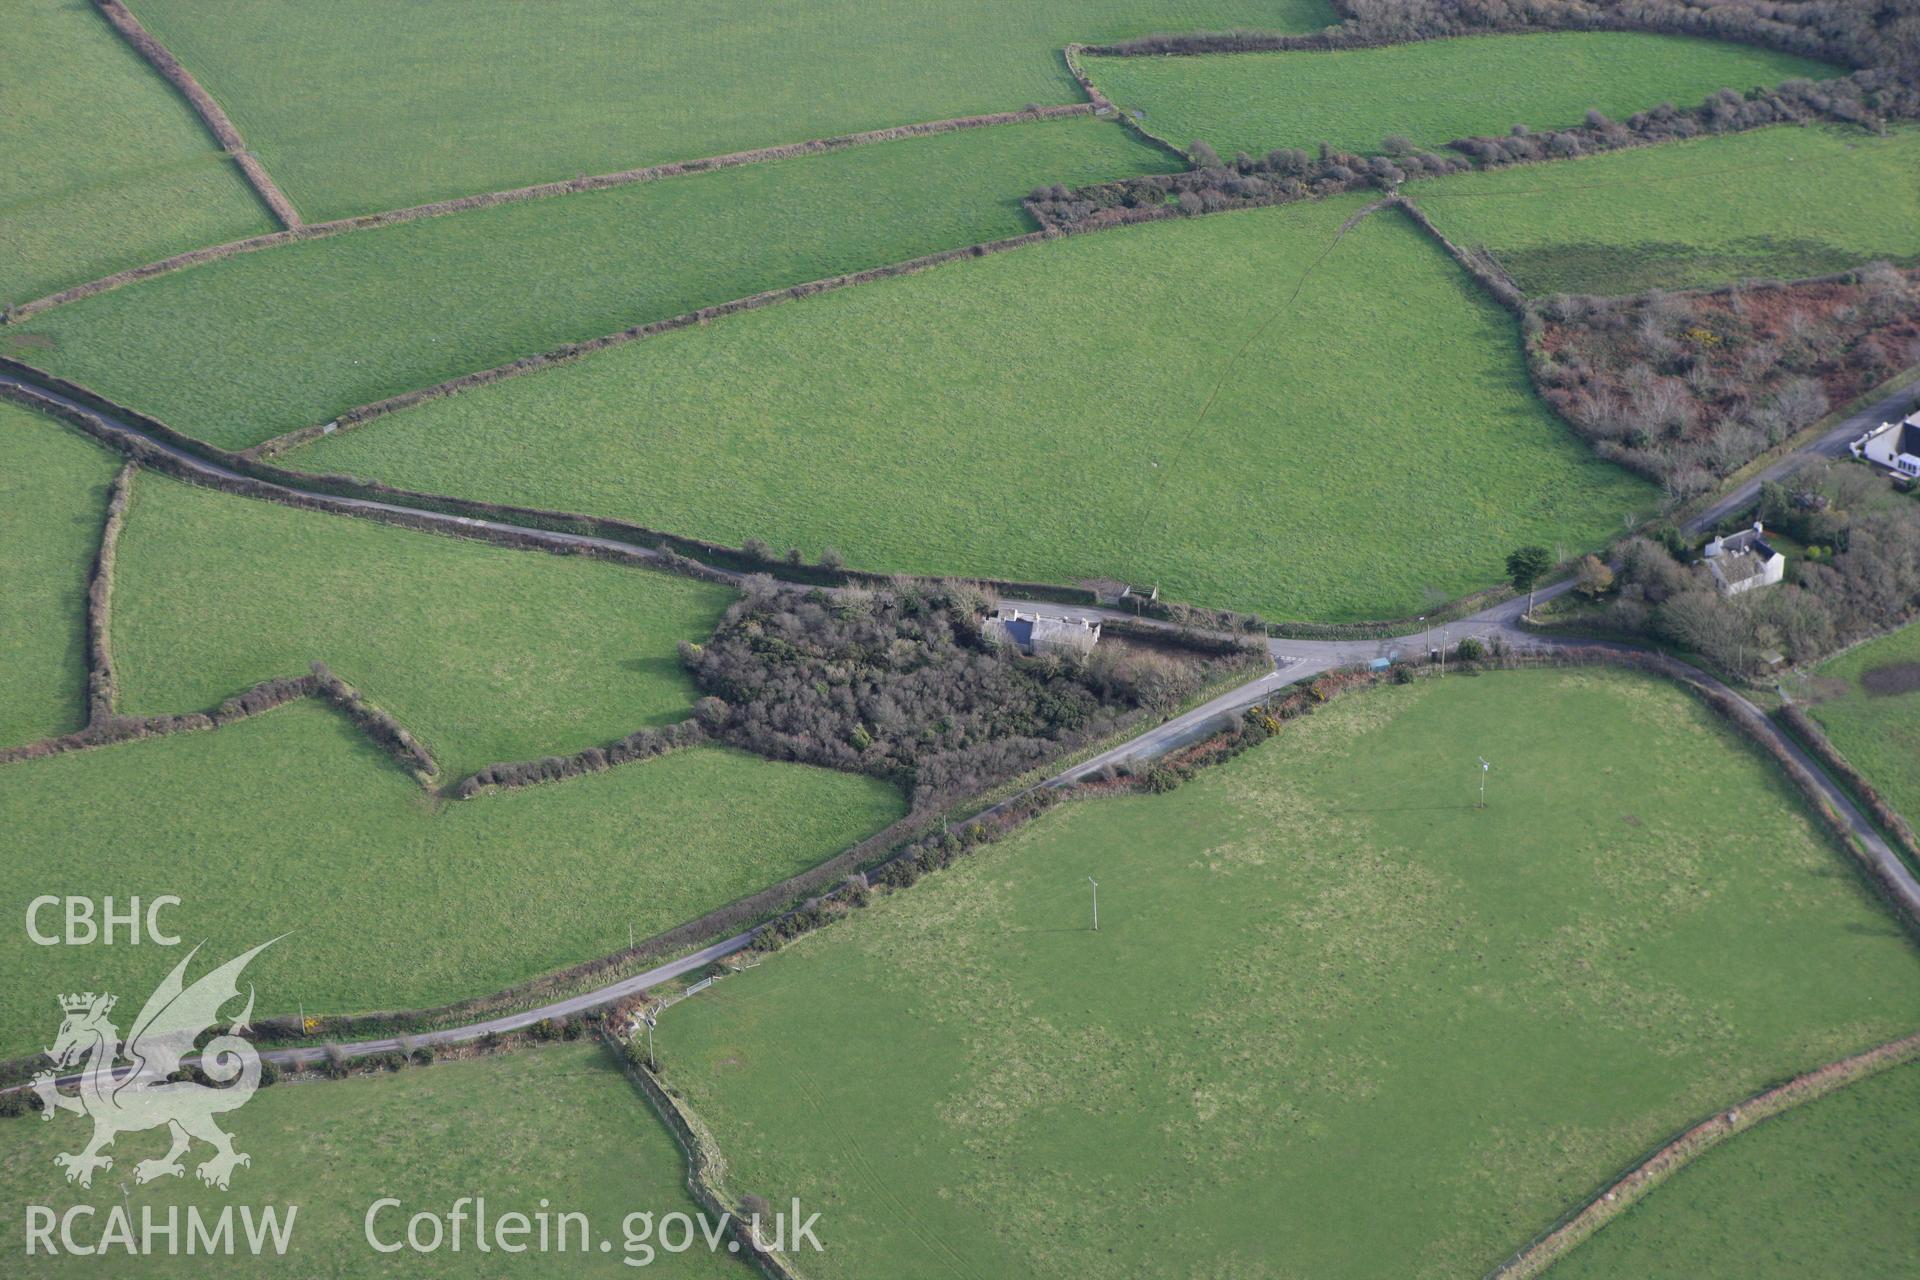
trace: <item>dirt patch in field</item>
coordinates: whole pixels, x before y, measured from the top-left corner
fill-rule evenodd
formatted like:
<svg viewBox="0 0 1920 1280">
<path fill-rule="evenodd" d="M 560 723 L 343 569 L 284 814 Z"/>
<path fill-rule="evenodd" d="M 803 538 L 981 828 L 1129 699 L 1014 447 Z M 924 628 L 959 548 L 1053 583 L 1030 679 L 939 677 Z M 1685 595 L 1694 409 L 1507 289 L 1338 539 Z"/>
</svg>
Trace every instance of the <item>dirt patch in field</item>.
<svg viewBox="0 0 1920 1280">
<path fill-rule="evenodd" d="M 1868 695 L 1877 697 L 1897 695 L 1920 690 L 1920 662 L 1908 661 L 1879 666 L 1864 671 L 1860 677 L 1860 684 Z"/>
<path fill-rule="evenodd" d="M 1805 681 L 1799 696 L 1802 701 L 1813 705 L 1846 697 L 1854 690 L 1850 681 L 1841 678 L 1829 676 L 1810 676 Z"/>
</svg>

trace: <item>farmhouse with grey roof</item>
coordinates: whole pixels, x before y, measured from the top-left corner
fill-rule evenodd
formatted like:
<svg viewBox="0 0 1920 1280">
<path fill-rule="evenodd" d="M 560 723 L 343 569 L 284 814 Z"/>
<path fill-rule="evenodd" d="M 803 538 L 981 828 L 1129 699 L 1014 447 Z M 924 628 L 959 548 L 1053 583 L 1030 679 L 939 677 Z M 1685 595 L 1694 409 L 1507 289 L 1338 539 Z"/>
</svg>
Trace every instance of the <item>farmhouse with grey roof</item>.
<svg viewBox="0 0 1920 1280">
<path fill-rule="evenodd" d="M 985 619 L 982 630 L 991 642 L 1009 644 L 1024 654 L 1070 651 L 1083 654 L 1090 652 L 1099 639 L 1100 622 L 1083 618 L 1056 618 L 1022 613 L 1018 609 L 999 612 Z"/>
<path fill-rule="evenodd" d="M 1703 550 L 1703 556 L 1719 590 L 1729 596 L 1782 581 L 1786 558 L 1765 540 L 1763 525 L 1757 522 L 1749 529 L 1711 540 Z"/>
</svg>

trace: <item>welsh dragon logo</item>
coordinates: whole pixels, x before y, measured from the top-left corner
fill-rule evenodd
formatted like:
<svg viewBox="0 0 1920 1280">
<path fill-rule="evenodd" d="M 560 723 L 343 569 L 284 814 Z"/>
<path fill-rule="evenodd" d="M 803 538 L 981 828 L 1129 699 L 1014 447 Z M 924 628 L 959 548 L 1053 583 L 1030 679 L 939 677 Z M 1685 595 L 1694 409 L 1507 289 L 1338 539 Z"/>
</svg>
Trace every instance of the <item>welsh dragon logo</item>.
<svg viewBox="0 0 1920 1280">
<path fill-rule="evenodd" d="M 198 947 L 177 965 L 145 1003 L 123 1043 L 111 1018 L 115 996 L 90 992 L 59 997 L 64 1016 L 55 1044 L 46 1052 L 55 1066 L 36 1075 L 30 1084 L 42 1101 L 44 1121 L 65 1110 L 93 1118 L 93 1137 L 80 1152 L 55 1155 L 69 1182 L 90 1188 L 94 1172 L 112 1168 L 112 1157 L 101 1153 L 120 1134 L 167 1126 L 172 1145 L 163 1157 L 140 1161 L 135 1167 L 136 1183 L 183 1174 L 181 1159 L 196 1138 L 214 1148 L 214 1155 L 195 1169 L 200 1181 L 225 1191 L 235 1166 L 250 1165 L 250 1156 L 234 1150 L 232 1137 L 215 1123 L 215 1117 L 243 1106 L 259 1086 L 260 1058 L 255 1047 L 238 1033 L 247 1028 L 255 1000 L 249 986 L 246 1006 L 224 1034 L 215 1036 L 200 1053 L 199 1069 L 223 1088 L 170 1079 L 201 1033 L 218 1022 L 220 1008 L 239 996 L 238 979 L 247 964 L 272 941 L 242 954 L 186 987 L 182 978 Z M 62 1093 L 59 1086 L 73 1081 L 77 1067 L 77 1094 Z M 123 1056 L 130 1066 L 117 1066 Z"/>
</svg>

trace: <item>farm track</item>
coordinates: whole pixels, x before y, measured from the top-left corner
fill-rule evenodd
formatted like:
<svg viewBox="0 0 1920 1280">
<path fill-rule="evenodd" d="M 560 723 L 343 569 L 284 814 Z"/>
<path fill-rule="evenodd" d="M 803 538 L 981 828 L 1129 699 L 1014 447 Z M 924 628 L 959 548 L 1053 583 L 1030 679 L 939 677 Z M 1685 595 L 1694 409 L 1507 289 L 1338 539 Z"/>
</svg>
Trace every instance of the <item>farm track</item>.
<svg viewBox="0 0 1920 1280">
<path fill-rule="evenodd" d="M 993 816 L 1031 791 L 1069 787 L 1112 764 L 1157 758 L 1210 736 L 1247 707 L 1270 698 L 1282 688 L 1340 666 L 1370 661 L 1431 633 L 1417 629 L 1388 639 L 1334 640 L 1271 639 L 1267 644 L 1275 669 L 964 820 Z M 410 1037 L 417 1044 L 454 1045 L 528 1028 L 540 1021 L 607 1006 L 748 948 L 754 935 L 748 930 L 628 978 L 537 1007 Z M 1697 670 L 1693 677 L 1703 687 L 1737 701 L 1790 757 L 1806 769 L 1823 797 L 1855 836 L 1885 889 L 1907 916 L 1920 921 L 1920 883 L 1843 789 L 1799 745 L 1756 706 L 1715 678 Z M 377 518 L 388 512 L 455 536 L 470 537 L 483 528 L 504 531 L 554 549 L 597 548 L 646 561 L 664 558 L 653 549 L 608 539 L 449 515 L 442 512 L 269 485 L 341 515 Z M 162 453 L 188 471 L 214 483 L 246 477 L 17 376 L 0 373 L 0 389 L 29 404 L 96 417 L 114 431 Z M 1521 626 L 1527 603 L 1517 597 L 1448 624 L 1450 639 L 1500 640 L 1514 649 L 1535 652 L 1595 643 L 1587 639 L 1544 636 Z M 1824 458 L 1833 441 L 1853 438 L 1870 418 L 1911 393 L 1901 392 L 1849 417 L 1820 440 L 1779 465 L 1811 455 Z M 1752 501 L 1764 477 L 1756 477 L 1689 522 L 1689 530 L 1705 530 L 1722 512 Z M 1034 612 L 1134 621 L 1125 611 L 1012 600 L 1006 602 Z M 280 1064 L 312 1064 L 326 1059 L 324 1047 L 265 1049 L 263 1057 Z M 351 1056 L 390 1052 L 402 1047 L 396 1037 L 342 1043 L 339 1048 Z M 1550 600 L 1571 589 L 1571 579 L 1537 591 L 1536 601 Z M 1601 646 L 1631 652 L 1632 645 L 1606 644 Z"/>
</svg>

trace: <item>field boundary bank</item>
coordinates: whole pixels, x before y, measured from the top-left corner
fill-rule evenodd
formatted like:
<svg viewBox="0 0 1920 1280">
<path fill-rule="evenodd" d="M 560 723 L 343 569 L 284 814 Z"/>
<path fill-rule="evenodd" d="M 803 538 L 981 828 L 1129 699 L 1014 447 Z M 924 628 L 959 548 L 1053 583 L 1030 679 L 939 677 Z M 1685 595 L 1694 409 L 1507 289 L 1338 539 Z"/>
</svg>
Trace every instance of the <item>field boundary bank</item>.
<svg viewBox="0 0 1920 1280">
<path fill-rule="evenodd" d="M 1784 1083 L 1750 1096 L 1683 1131 L 1607 1184 L 1600 1192 L 1565 1219 L 1488 1273 L 1485 1280 L 1532 1280 L 1701 1155 L 1770 1118 L 1832 1094 L 1882 1072 L 1920 1060 L 1920 1031 L 1860 1053 L 1808 1071 Z"/>
<path fill-rule="evenodd" d="M 613 518 L 530 508 L 400 489 L 355 477 L 286 470 L 199 440 L 81 386 L 10 357 L 0 356 L 0 394 L 67 422 L 157 471 L 188 481 L 253 498 L 521 548 L 584 555 L 673 572 L 734 587 L 751 574 L 765 574 L 802 586 L 889 585 L 899 575 L 770 559 L 744 550 L 661 531 Z M 957 575 L 1008 596 L 1091 607 L 1099 602 L 1092 588 Z M 19 384 L 17 395 L 4 386 L 9 377 Z"/>
<path fill-rule="evenodd" d="M 106 516 L 88 585 L 86 611 L 86 725 L 78 732 L 47 737 L 0 750 L 0 765 L 180 732 L 217 729 L 304 696 L 321 696 L 345 713 L 355 726 L 424 782 L 438 772 L 432 756 L 389 714 L 365 702 L 359 691 L 333 675 L 322 662 L 314 662 L 305 676 L 267 678 L 225 699 L 210 711 L 123 717 L 117 710 L 119 689 L 111 642 L 111 607 L 118 544 L 133 495 L 133 481 L 141 466 L 129 459 L 112 482 Z M 10 388 L 0 387 L 0 394 L 14 400 Z"/>
<path fill-rule="evenodd" d="M 1081 62 L 1081 55 L 1090 47 L 1079 43 L 1069 43 L 1062 48 L 1062 57 L 1070 73 L 1087 96 L 1096 114 L 1111 115 L 1146 142 L 1171 154 L 1189 165 L 1193 163 L 1192 157 L 1187 150 L 1148 128 L 1130 112 L 1120 108 L 1097 86 Z"/>
<path fill-rule="evenodd" d="M 1878 790 L 1874 785 L 1831 741 L 1820 724 L 1798 704 L 1786 703 L 1775 715 L 1837 781 L 1851 792 L 1877 823 L 1896 843 L 1916 868 L 1920 868 L 1920 841 L 1910 823 Z"/>
<path fill-rule="evenodd" d="M 87 587 L 85 619 L 87 669 L 85 683 L 86 719 L 83 731 L 103 730 L 114 716 L 118 695 L 118 682 L 113 663 L 110 632 L 111 602 L 118 543 L 132 495 L 132 483 L 139 466 L 131 460 L 125 462 L 112 481 L 106 515 Z"/>
<path fill-rule="evenodd" d="M 1617 16 L 1571 15 L 1563 22 L 1552 16 L 1522 24 L 1473 26 L 1416 34 L 1401 30 L 1363 32 L 1353 18 L 1311 34 L 1236 32 L 1143 38 L 1166 43 L 1166 47 L 1131 49 L 1125 43 L 1098 45 L 1071 43 L 1062 48 L 1063 61 L 1090 101 L 902 125 L 473 195 L 316 223 L 290 222 L 283 231 L 192 250 L 18 304 L 5 313 L 10 320 L 23 320 L 43 311 L 148 278 L 227 257 L 291 243 L 517 201 L 587 191 L 956 130 L 1070 116 L 1111 114 L 1143 139 L 1191 163 L 1188 151 L 1151 131 L 1113 104 L 1086 72 L 1080 56 L 1108 57 L 1383 47 L 1481 35 L 1532 34 L 1590 30 L 1685 35 L 1751 44 L 1824 60 L 1859 71 L 1872 68 L 1866 60 L 1843 52 L 1790 39 L 1796 28 L 1784 27 L 1768 38 L 1742 37 L 1717 28 L 1729 25 L 1722 14 L 1703 21 L 1698 10 L 1670 7 L 1660 10 L 1688 28 L 1670 31 L 1655 19 L 1640 21 Z M 117 0 L 93 0 L 105 12 L 110 5 L 126 12 Z M 170 61 L 171 56 L 141 29 L 143 38 Z M 240 138 L 229 122 L 225 126 L 234 140 Z M 257 166 L 250 153 L 240 152 L 246 161 Z"/>
<path fill-rule="evenodd" d="M 353 429 L 374 420 L 424 403 L 524 375 L 539 372 L 618 346 L 701 325 L 720 318 L 867 283 L 921 273 L 952 262 L 1028 247 L 1075 233 L 1065 229 L 1046 228 L 1013 236 L 952 248 L 906 260 L 760 292 L 553 349 L 346 410 L 330 422 L 296 429 L 240 451 L 241 458 L 264 460 L 336 432 Z"/>
<path fill-rule="evenodd" d="M 94 5 L 116 32 L 165 80 L 184 97 L 211 134 L 239 168 L 254 193 L 285 228 L 298 229 L 304 224 L 299 212 L 248 147 L 243 137 L 219 104 L 194 77 L 143 25 L 119 0 L 94 0 Z"/>
<path fill-rule="evenodd" d="M 1040 107 L 1037 111 L 1004 112 L 923 122 L 638 168 L 485 193 L 315 223 L 295 223 L 284 230 L 192 250 L 86 282 L 12 307 L 7 313 L 9 321 L 21 321 L 53 308 L 144 280 L 231 257 L 300 242 L 509 204 L 674 178 L 770 161 L 836 152 L 856 147 L 972 129 L 1096 114 L 1091 102 Z M 117 0 L 95 0 L 103 5 Z"/>
<path fill-rule="evenodd" d="M 1559 0 L 1534 0 L 1522 21 L 1483 20 L 1450 14 L 1432 13 L 1394 23 L 1370 20 L 1351 0 L 1329 0 L 1340 21 L 1313 32 L 1295 33 L 1256 29 L 1148 35 L 1127 40 L 1081 45 L 1080 51 L 1091 57 L 1193 56 L 1259 52 L 1327 52 L 1481 36 L 1587 32 L 1689 36 L 1760 47 L 1858 69 L 1873 63 L 1817 29 L 1738 11 L 1697 8 L 1670 0 L 1643 0 L 1626 13 L 1596 9 Z M 1416 20 L 1434 25 L 1415 29 Z"/>
<path fill-rule="evenodd" d="M 726 1163 L 715 1141 L 694 1112 L 684 1107 L 633 1057 L 631 1044 L 621 1039 L 602 1022 L 599 1034 L 603 1044 L 619 1065 L 630 1083 L 642 1094 L 680 1148 L 686 1163 L 686 1185 L 695 1200 L 715 1223 L 734 1213 L 722 1194 Z M 760 1247 L 737 1216 L 731 1217 L 734 1237 L 741 1243 L 741 1255 L 771 1280 L 802 1280 L 802 1276 L 787 1263 L 783 1255 Z"/>
</svg>

